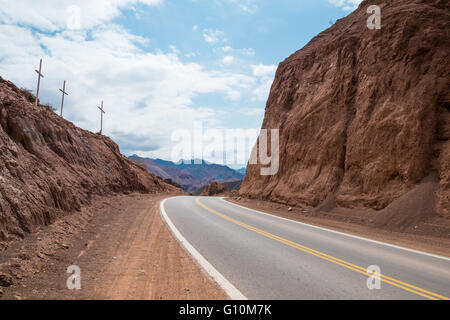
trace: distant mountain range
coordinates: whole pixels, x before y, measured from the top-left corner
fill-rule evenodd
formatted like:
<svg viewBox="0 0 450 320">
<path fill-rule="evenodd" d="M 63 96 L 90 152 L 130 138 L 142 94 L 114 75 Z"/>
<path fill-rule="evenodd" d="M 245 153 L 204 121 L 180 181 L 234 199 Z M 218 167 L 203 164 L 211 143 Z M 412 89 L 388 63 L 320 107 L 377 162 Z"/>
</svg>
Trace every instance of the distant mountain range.
<svg viewBox="0 0 450 320">
<path fill-rule="evenodd" d="M 182 187 L 189 192 L 196 190 L 209 184 L 214 181 L 221 183 L 228 182 L 234 182 L 243 180 L 245 173 L 245 169 L 233 170 L 227 166 L 210 163 L 205 161 L 201 161 L 201 164 L 194 164 L 194 160 L 176 163 L 159 159 L 144 158 L 134 155 L 128 158 L 139 164 L 143 164 L 148 171 L 164 179 L 169 179 Z"/>
</svg>

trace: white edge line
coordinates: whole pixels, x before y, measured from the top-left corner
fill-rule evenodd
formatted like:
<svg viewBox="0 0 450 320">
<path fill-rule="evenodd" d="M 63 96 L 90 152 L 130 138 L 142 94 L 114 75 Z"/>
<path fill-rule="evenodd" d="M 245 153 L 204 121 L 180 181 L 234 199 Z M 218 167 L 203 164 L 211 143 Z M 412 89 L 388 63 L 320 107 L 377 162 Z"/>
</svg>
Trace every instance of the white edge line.
<svg viewBox="0 0 450 320">
<path fill-rule="evenodd" d="M 449 261 L 450 261 L 450 258 L 421 251 L 399 246 L 387 243 L 358 236 L 325 228 L 309 224 L 294 220 L 263 212 L 243 206 L 237 204 L 230 201 L 226 201 L 223 197 L 219 198 L 224 202 L 256 213 L 265 215 L 279 219 L 289 221 L 295 223 L 324 231 L 326 231 L 345 236 L 374 243 L 377 244 L 391 247 L 411 252 L 428 256 Z"/>
<path fill-rule="evenodd" d="M 174 236 L 184 248 L 192 257 L 204 270 L 225 292 L 231 300 L 249 300 L 233 285 L 216 269 L 186 240 L 172 222 L 168 216 L 164 208 L 165 202 L 170 199 L 175 199 L 173 198 L 169 198 L 163 200 L 160 205 L 160 211 L 161 215 L 171 231 Z"/>
</svg>

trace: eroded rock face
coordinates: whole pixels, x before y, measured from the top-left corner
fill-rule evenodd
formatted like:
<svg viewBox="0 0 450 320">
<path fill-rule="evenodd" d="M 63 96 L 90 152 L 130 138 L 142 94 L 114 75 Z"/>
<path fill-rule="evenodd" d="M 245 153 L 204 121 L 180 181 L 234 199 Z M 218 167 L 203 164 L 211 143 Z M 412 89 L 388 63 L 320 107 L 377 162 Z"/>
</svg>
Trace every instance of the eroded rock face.
<svg viewBox="0 0 450 320">
<path fill-rule="evenodd" d="M 0 78 L 0 242 L 23 237 L 25 233 L 33 232 L 40 226 L 51 224 L 60 215 L 79 210 L 81 205 L 89 204 L 92 195 L 104 195 L 133 192 L 154 193 L 174 189 L 120 154 L 118 146 L 109 138 L 80 129 L 58 116 L 46 107 L 34 107 L 31 97 L 11 83 Z"/>
<path fill-rule="evenodd" d="M 450 217 L 450 143 L 450 67 L 450 6 L 448 1 L 432 0 L 412 1 L 408 0 L 382 1 L 366 1 L 356 11 L 316 37 L 306 46 L 279 65 L 267 104 L 263 129 L 280 129 L 280 169 L 277 175 L 266 177 L 260 176 L 260 166 L 250 164 L 240 191 L 242 195 L 287 203 L 291 205 L 302 204 L 316 207 L 332 195 L 337 203 L 341 207 L 383 209 L 413 188 L 426 177 L 434 174 L 438 176 L 435 209 L 442 216 Z M 381 6 L 382 30 L 369 30 L 366 26 L 368 6 L 375 4 Z"/>
<path fill-rule="evenodd" d="M 217 183 L 218 182 L 212 182 L 211 184 L 207 185 L 203 192 L 202 191 L 201 196 L 211 196 L 224 195 L 230 192 L 230 191 L 225 185 Z"/>
</svg>

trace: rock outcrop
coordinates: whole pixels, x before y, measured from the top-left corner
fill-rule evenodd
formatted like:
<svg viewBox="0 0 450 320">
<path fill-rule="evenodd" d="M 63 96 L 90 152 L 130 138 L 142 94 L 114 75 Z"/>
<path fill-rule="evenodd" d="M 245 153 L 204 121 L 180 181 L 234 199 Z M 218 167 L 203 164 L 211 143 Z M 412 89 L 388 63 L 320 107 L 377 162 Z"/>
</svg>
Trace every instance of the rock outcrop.
<svg viewBox="0 0 450 320">
<path fill-rule="evenodd" d="M 218 182 L 212 182 L 211 184 L 207 185 L 201 194 L 201 196 L 210 196 L 225 195 L 229 193 L 230 191 L 225 185 L 217 183 Z"/>
<path fill-rule="evenodd" d="M 109 138 L 83 130 L 55 114 L 49 107 L 44 106 L 34 107 L 34 96 L 18 88 L 13 84 L 0 78 L 0 243 L 20 238 L 42 226 L 50 224 L 61 215 L 80 210 L 81 206 L 89 204 L 93 195 L 108 195 L 116 193 L 128 193 L 132 192 L 153 193 L 175 189 L 120 154 L 118 146 Z"/>
<path fill-rule="evenodd" d="M 241 195 L 295 205 L 354 208 L 385 209 L 395 215 L 400 210 L 408 211 L 417 207 L 418 198 L 412 196 L 419 185 L 432 185 L 428 190 L 432 196 L 423 197 L 432 200 L 424 206 L 444 217 L 450 217 L 450 36 L 450 3 L 444 0 L 376 0 L 372 1 L 364 0 L 357 10 L 314 38 L 310 43 L 280 64 L 268 100 L 263 125 L 264 129 L 280 129 L 280 170 L 275 176 L 260 176 L 260 165 L 248 165 L 246 177 L 240 190 Z M 371 4 L 381 6 L 382 22 L 381 30 L 369 30 L 365 24 L 369 16 L 366 11 Z M 396 201 L 404 204 L 397 209 Z"/>
</svg>

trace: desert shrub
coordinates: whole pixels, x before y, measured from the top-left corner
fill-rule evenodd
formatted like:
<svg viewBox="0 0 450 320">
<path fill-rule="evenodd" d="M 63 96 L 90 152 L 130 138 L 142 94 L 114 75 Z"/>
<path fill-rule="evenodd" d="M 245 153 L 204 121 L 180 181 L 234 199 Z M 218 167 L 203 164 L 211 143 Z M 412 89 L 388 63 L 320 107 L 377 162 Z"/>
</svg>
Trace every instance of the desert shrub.
<svg viewBox="0 0 450 320">
<path fill-rule="evenodd" d="M 30 103 L 34 103 L 36 98 L 34 94 L 33 94 L 31 90 L 24 88 L 20 88 L 20 90 L 23 95 Z"/>
</svg>

